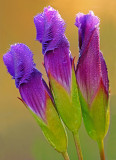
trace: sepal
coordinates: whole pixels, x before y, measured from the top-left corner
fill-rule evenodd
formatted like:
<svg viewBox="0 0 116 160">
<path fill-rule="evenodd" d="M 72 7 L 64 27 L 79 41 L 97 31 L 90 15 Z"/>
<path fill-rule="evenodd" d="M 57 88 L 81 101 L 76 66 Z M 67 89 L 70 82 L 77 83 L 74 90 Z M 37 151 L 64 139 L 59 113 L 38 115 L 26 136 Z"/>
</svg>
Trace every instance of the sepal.
<svg viewBox="0 0 116 160">
<path fill-rule="evenodd" d="M 48 97 L 47 96 L 46 107 L 46 122 L 44 121 L 31 110 L 22 99 L 20 99 L 28 109 L 37 122 L 41 129 L 48 142 L 59 152 L 64 153 L 62 152 L 66 152 L 67 148 L 67 137 L 65 129 L 62 122 L 59 117 L 56 111 L 50 98 Z"/>
<path fill-rule="evenodd" d="M 98 90 L 90 107 L 82 95 L 81 91 L 79 89 L 80 104 L 81 102 L 83 118 L 86 129 L 88 133 L 91 138 L 97 141 L 103 140 L 108 130 L 109 124 L 110 115 L 109 112 L 108 98 L 106 93 L 104 87 L 102 80 L 101 79 L 100 84 Z"/>
<path fill-rule="evenodd" d="M 73 132 L 77 132 L 80 127 L 82 118 L 81 111 L 80 103 L 79 101 L 78 90 L 76 80 L 74 68 L 74 62 L 72 62 L 72 75 L 71 86 L 71 90 L 70 95 L 65 89 L 50 73 L 50 71 L 48 74 L 50 82 L 51 88 L 55 101 L 56 106 L 58 111 L 66 126 Z"/>
</svg>

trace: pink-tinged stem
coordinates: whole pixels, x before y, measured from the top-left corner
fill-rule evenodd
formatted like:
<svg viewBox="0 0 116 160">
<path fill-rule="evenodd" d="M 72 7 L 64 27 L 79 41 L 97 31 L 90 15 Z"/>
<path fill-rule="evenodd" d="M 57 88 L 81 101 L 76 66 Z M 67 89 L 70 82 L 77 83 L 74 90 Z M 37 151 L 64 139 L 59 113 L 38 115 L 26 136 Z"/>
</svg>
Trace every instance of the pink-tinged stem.
<svg viewBox="0 0 116 160">
<path fill-rule="evenodd" d="M 70 160 L 70 159 L 68 155 L 67 151 L 63 153 L 62 154 L 64 158 L 64 160 Z"/>
<path fill-rule="evenodd" d="M 77 152 L 78 158 L 79 160 L 83 160 L 83 157 L 81 149 L 79 137 L 78 132 L 77 133 L 73 133 L 73 135 L 74 139 Z"/>
<path fill-rule="evenodd" d="M 103 140 L 99 141 L 98 143 L 100 155 L 101 160 L 105 160 L 104 145 L 104 144 Z"/>
</svg>

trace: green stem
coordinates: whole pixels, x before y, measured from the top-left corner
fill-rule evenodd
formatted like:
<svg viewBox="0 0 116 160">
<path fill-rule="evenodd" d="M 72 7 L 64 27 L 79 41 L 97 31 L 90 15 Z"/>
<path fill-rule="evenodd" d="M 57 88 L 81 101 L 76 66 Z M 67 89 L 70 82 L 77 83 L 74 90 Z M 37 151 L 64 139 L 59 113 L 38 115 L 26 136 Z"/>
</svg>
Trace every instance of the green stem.
<svg viewBox="0 0 116 160">
<path fill-rule="evenodd" d="M 98 143 L 100 156 L 101 160 L 105 160 L 104 145 L 103 140 L 100 140 Z"/>
<path fill-rule="evenodd" d="M 64 158 L 64 160 L 70 160 L 68 155 L 67 151 L 63 153 L 62 154 Z"/>
<path fill-rule="evenodd" d="M 77 133 L 73 133 L 73 135 L 76 147 L 78 158 L 79 160 L 83 160 L 83 158 L 81 149 L 79 137 L 78 132 Z"/>
</svg>

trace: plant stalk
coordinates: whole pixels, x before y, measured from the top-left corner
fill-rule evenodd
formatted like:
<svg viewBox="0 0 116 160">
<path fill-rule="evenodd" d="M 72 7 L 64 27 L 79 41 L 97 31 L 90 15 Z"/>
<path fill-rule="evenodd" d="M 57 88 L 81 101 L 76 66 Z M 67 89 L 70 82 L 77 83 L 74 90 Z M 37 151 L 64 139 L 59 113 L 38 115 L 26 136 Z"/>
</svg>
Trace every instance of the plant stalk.
<svg viewBox="0 0 116 160">
<path fill-rule="evenodd" d="M 98 142 L 99 150 L 101 160 L 105 160 L 104 145 L 104 144 L 103 140 L 102 140 Z"/>
<path fill-rule="evenodd" d="M 70 160 L 70 159 L 68 155 L 67 151 L 63 153 L 62 154 L 64 158 L 64 160 Z"/>
<path fill-rule="evenodd" d="M 77 133 L 73 133 L 74 141 L 75 141 L 76 151 L 77 149 L 78 160 L 83 160 L 83 157 L 81 149 L 79 137 L 78 132 Z"/>
</svg>

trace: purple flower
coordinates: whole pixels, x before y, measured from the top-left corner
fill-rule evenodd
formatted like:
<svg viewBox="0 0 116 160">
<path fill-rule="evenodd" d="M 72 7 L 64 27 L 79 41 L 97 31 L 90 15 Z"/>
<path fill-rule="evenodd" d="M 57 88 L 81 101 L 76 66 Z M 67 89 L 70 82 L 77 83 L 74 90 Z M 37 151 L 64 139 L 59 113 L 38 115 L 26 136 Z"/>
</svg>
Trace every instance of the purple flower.
<svg viewBox="0 0 116 160">
<path fill-rule="evenodd" d="M 78 92 L 75 75 L 74 66 L 69 48 L 69 43 L 65 35 L 65 23 L 58 12 L 50 6 L 46 8 L 45 7 L 43 13 L 39 14 L 38 15 L 34 17 L 34 21 L 36 28 L 37 34 L 36 39 L 42 43 L 42 51 L 44 55 L 44 65 L 49 79 L 51 90 L 53 94 L 56 106 L 59 113 L 59 114 L 68 128 L 73 132 L 77 132 L 79 128 L 80 128 L 82 115 L 81 114 L 81 109 L 79 101 Z"/>
<path fill-rule="evenodd" d="M 71 82 L 71 55 L 69 49 L 69 43 L 64 33 L 65 31 L 65 25 L 64 21 L 61 17 L 59 13 L 51 7 L 49 5 L 49 7 L 44 9 L 44 12 L 35 16 L 34 21 L 36 28 L 37 32 L 37 36 L 36 39 L 42 43 L 42 51 L 44 55 L 44 62 L 47 74 L 49 74 L 55 78 L 68 92 L 70 92 Z"/>
<path fill-rule="evenodd" d="M 75 25 L 78 27 L 79 35 L 79 52 L 80 54 L 77 66 L 76 71 L 77 82 L 79 86 L 79 89 L 84 98 L 89 105 L 90 107 L 100 87 L 103 87 L 104 91 L 108 98 L 109 92 L 109 84 L 107 70 L 105 62 L 102 54 L 99 47 L 99 21 L 98 17 L 94 16 L 93 12 L 91 11 L 89 14 L 85 15 L 81 13 L 77 14 L 76 21 Z"/>
<path fill-rule="evenodd" d="M 11 48 L 3 57 L 4 62 L 7 67 L 8 71 L 15 80 L 16 86 L 18 88 L 19 88 L 20 93 L 23 100 L 30 108 L 33 112 L 37 114 L 39 117 L 45 121 L 46 121 L 46 101 L 48 96 L 52 101 L 52 98 L 51 93 L 45 82 L 42 78 L 42 74 L 35 68 L 35 65 L 33 61 L 33 55 L 29 48 L 26 45 L 17 43 L 19 44 L 12 45 Z"/>
<path fill-rule="evenodd" d="M 93 12 L 90 12 L 90 13 L 86 15 L 79 13 L 76 18 L 76 23 L 75 23 L 78 28 L 79 36 L 79 59 L 77 64 L 76 73 L 76 77 L 79 90 L 79 95 L 83 118 L 86 129 L 88 133 L 91 138 L 97 141 L 100 148 L 100 152 L 101 152 L 103 140 L 108 130 L 109 124 L 109 109 L 108 105 L 109 89 L 109 83 L 107 69 L 104 59 L 99 47 L 99 21 L 98 17 L 94 16 Z"/>
<path fill-rule="evenodd" d="M 34 117 L 41 128 L 45 136 L 52 146 L 58 151 L 62 153 L 66 152 L 67 148 L 67 139 L 65 131 L 61 121 L 56 111 L 53 98 L 51 92 L 46 83 L 42 78 L 42 74 L 35 68 L 35 65 L 33 61 L 33 55 L 29 48 L 26 45 L 17 43 L 19 44 L 12 45 L 9 51 L 3 56 L 3 60 L 8 70 L 8 71 L 15 80 L 16 86 L 19 90 L 22 99 L 21 99 L 27 107 L 31 112 Z"/>
</svg>

